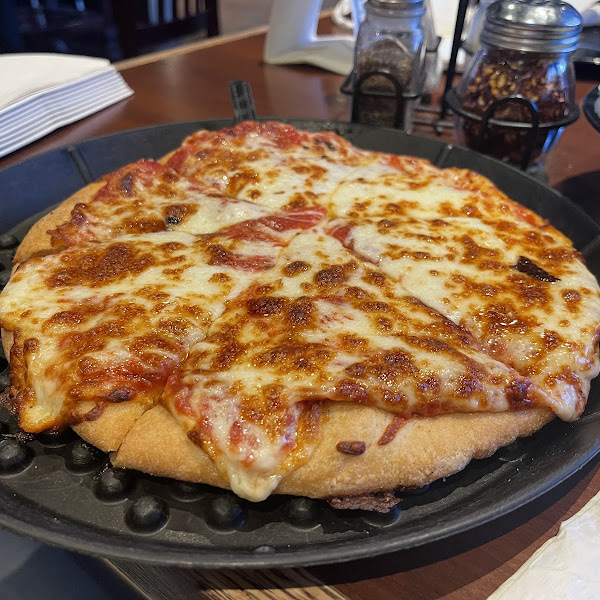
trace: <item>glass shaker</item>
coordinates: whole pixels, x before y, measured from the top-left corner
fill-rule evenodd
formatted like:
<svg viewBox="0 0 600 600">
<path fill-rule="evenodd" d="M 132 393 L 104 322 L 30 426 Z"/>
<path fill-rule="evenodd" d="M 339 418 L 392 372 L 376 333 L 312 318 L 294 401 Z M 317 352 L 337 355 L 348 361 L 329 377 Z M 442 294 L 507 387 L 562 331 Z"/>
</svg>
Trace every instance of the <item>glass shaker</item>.
<svg viewBox="0 0 600 600">
<path fill-rule="evenodd" d="M 367 0 L 365 7 L 365 18 L 359 27 L 355 49 L 353 80 L 354 99 L 352 121 L 382 126 L 401 127 L 408 132 L 412 126 L 412 114 L 416 99 L 422 92 L 424 75 L 423 68 L 425 47 L 422 19 L 424 13 L 423 0 Z"/>
<path fill-rule="evenodd" d="M 476 52 L 480 44 L 480 36 L 488 7 L 497 0 L 480 0 L 475 12 L 468 27 L 468 32 L 466 38 L 462 43 L 462 47 L 465 52 L 471 56 Z"/>
<path fill-rule="evenodd" d="M 436 88 L 440 81 L 442 70 L 442 62 L 441 58 L 438 54 L 438 49 L 441 38 L 437 36 L 434 23 L 433 10 L 430 0 L 424 0 L 424 7 L 425 11 L 423 19 L 423 25 L 425 40 L 425 54 L 423 70 L 424 70 L 424 77 L 423 94 L 429 94 Z"/>
<path fill-rule="evenodd" d="M 580 14 L 567 3 L 556 0 L 499 0 L 488 8 L 480 37 L 481 46 L 471 60 L 456 90 L 458 102 L 467 115 L 456 119 L 458 138 L 467 146 L 519 166 L 540 166 L 548 152 L 553 148 L 559 137 L 570 111 L 574 111 L 574 72 L 571 56 L 577 46 L 581 24 Z M 516 126 L 486 125 L 475 116 L 516 123 L 539 123 L 537 131 Z"/>
</svg>

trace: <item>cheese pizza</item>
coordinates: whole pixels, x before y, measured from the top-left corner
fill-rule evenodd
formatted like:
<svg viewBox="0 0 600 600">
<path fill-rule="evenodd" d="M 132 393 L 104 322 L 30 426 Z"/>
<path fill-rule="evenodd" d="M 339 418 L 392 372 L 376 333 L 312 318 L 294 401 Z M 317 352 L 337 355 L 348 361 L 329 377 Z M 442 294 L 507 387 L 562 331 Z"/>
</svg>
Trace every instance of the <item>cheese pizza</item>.
<svg viewBox="0 0 600 600">
<path fill-rule="evenodd" d="M 371 494 L 421 486 L 462 469 L 474 458 L 486 457 L 518 437 L 531 435 L 555 417 L 571 422 L 584 411 L 591 382 L 599 372 L 600 288 L 569 240 L 539 216 L 509 199 L 484 177 L 466 170 L 436 168 L 423 159 L 360 150 L 332 132 L 307 133 L 284 124 L 248 122 L 219 131 L 198 131 L 161 161 L 143 160 L 126 166 L 81 190 L 35 224 L 17 251 L 12 276 L 0 297 L 0 324 L 12 378 L 2 400 L 25 431 L 36 433 L 73 427 L 81 437 L 110 454 L 114 466 L 232 489 L 240 497 L 259 502 L 274 492 L 325 498 L 340 507 L 390 508 L 365 501 Z"/>
</svg>

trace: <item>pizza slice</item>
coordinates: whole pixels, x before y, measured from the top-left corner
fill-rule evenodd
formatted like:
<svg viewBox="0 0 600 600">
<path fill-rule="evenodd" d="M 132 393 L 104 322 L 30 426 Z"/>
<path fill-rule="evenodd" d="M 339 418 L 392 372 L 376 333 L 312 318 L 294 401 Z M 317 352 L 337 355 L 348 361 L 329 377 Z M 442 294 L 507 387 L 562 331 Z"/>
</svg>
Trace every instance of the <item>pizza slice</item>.
<svg viewBox="0 0 600 600">
<path fill-rule="evenodd" d="M 470 170 L 453 168 L 439 169 L 423 158 L 373 153 L 373 161 L 366 165 L 357 165 L 331 194 L 327 202 L 330 218 L 375 219 L 413 218 L 428 219 L 458 217 L 486 221 L 499 227 L 508 226 L 516 221 L 535 227 L 542 227 L 547 224 L 539 215 L 510 199 L 486 178 Z"/>
<path fill-rule="evenodd" d="M 600 289 L 593 275 L 587 270 L 580 255 L 563 235 L 546 223 L 536 227 L 523 220 L 502 221 L 456 216 L 429 219 L 393 216 L 389 214 L 385 217 L 358 220 L 340 219 L 330 222 L 329 231 L 347 247 L 401 283 L 412 294 L 456 323 L 468 329 L 483 345 L 490 354 L 530 378 L 553 399 L 553 409 L 562 419 L 572 420 L 578 417 L 585 407 L 591 381 L 599 372 L 598 348 L 600 313 Z"/>
<path fill-rule="evenodd" d="M 179 173 L 222 191 L 226 195 L 254 202 L 270 208 L 296 208 L 326 200 L 341 180 L 348 176 L 359 165 L 367 166 L 375 160 L 376 154 L 360 150 L 341 137 L 331 132 L 312 133 L 300 131 L 289 125 L 272 122 L 244 122 L 234 127 L 216 131 L 199 131 L 186 139 L 181 148 L 167 158 L 166 164 Z"/>
<path fill-rule="evenodd" d="M 434 417 L 450 413 L 504 412 L 551 405 L 550 399 L 531 380 L 487 355 L 469 333 L 410 295 L 397 283 L 359 260 L 319 227 L 294 238 L 281 254 L 274 267 L 257 278 L 248 289 L 240 294 L 211 326 L 205 339 L 197 344 L 168 381 L 162 402 L 182 425 L 189 438 L 204 449 L 235 493 L 256 502 L 265 499 L 278 485 L 282 478 L 307 462 L 318 443 L 319 416 L 332 402 L 381 409 L 399 419 L 392 428 L 416 417 Z M 337 452 L 359 457 L 367 450 L 365 441 L 340 439 Z M 389 442 L 396 433 L 388 431 Z"/>
<path fill-rule="evenodd" d="M 116 171 L 76 193 L 34 226 L 21 245 L 15 257 L 16 262 L 22 261 L 35 251 L 39 252 L 47 243 L 47 249 L 89 244 L 109 240 L 123 235 L 148 233 L 169 230 L 195 234 L 211 233 L 232 224 L 265 216 L 272 212 L 253 203 L 226 197 L 216 190 L 208 188 L 195 181 L 189 180 L 161 164 L 150 160 L 141 160 Z"/>
<path fill-rule="evenodd" d="M 9 403 L 18 415 L 20 426 L 27 431 L 36 432 L 82 422 L 94 422 L 113 405 L 127 403 L 136 417 L 160 397 L 167 377 L 193 344 L 202 339 L 211 323 L 223 310 L 228 300 L 240 294 L 260 272 L 273 266 L 283 246 L 302 229 L 312 226 L 322 218 L 324 212 L 316 210 L 248 221 L 226 228 L 215 234 L 196 236 L 180 232 L 162 232 L 123 236 L 111 241 L 72 247 L 56 253 L 31 258 L 19 264 L 0 297 L 1 326 L 4 331 L 5 350 L 11 364 Z M 96 444 L 105 449 L 115 449 L 120 442 L 121 430 L 113 436 L 104 430 L 107 440 Z"/>
</svg>

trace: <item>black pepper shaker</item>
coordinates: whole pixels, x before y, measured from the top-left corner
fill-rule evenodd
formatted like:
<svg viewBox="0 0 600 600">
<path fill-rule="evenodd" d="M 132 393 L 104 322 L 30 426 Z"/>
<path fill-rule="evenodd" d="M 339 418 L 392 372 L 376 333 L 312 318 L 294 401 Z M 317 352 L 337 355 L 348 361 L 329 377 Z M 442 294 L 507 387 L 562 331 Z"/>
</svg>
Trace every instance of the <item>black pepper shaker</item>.
<svg viewBox="0 0 600 600">
<path fill-rule="evenodd" d="M 361 24 L 357 35 L 353 75 L 353 121 L 381 126 L 395 127 L 410 131 L 412 124 L 412 113 L 416 99 L 422 92 L 424 80 L 423 66 L 425 49 L 422 19 L 424 12 L 423 0 L 367 0 L 365 7 L 365 18 Z"/>
<path fill-rule="evenodd" d="M 491 5 L 487 10 L 480 38 L 481 46 L 471 60 L 455 92 L 461 110 L 456 121 L 458 138 L 467 146 L 518 166 L 539 166 L 557 141 L 570 113 L 577 110 L 574 106 L 574 72 L 571 56 L 577 46 L 581 24 L 580 14 L 567 3 L 555 0 L 501 0 Z M 492 124 L 489 120 L 513 123 L 531 123 L 530 128 Z"/>
</svg>

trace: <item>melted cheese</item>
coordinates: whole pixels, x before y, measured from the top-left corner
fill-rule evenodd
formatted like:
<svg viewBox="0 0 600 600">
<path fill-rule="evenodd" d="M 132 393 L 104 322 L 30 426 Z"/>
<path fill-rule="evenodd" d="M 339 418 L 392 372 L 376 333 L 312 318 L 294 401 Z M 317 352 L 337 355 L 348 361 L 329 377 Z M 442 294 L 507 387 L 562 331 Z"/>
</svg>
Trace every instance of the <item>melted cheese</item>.
<svg viewBox="0 0 600 600">
<path fill-rule="evenodd" d="M 598 285 L 568 241 L 557 232 L 546 231 L 536 232 L 516 222 L 510 228 L 475 221 L 471 218 L 452 217 L 432 220 L 398 218 L 384 221 L 366 220 L 356 225 L 344 220 L 331 222 L 332 232 L 341 232 L 347 246 L 397 280 L 411 293 L 428 305 L 469 330 L 484 344 L 489 353 L 531 378 L 553 398 L 552 408 L 562 419 L 572 420 L 578 417 L 585 405 L 591 379 L 599 373 L 600 365 L 595 346 L 599 334 L 600 308 Z M 523 256 L 532 260 L 557 281 L 541 281 L 517 269 L 518 260 Z"/>
<path fill-rule="evenodd" d="M 167 389 L 165 400 L 176 417 L 183 413 L 185 423 L 202 423 L 201 442 L 224 473 L 237 494 L 256 501 L 266 498 L 290 466 L 284 464 L 296 446 L 294 426 L 307 400 L 324 399 L 377 406 L 404 417 L 460 412 L 509 410 L 513 406 L 547 404 L 546 395 L 523 376 L 484 353 L 469 334 L 406 293 L 403 287 L 359 262 L 333 238 L 317 228 L 293 239 L 272 269 L 257 278 L 251 288 L 239 296 L 212 325 L 205 340 L 195 345 L 181 367 L 173 384 L 178 393 L 187 389 L 184 411 Z"/>
<path fill-rule="evenodd" d="M 106 184 L 85 204 L 78 204 L 73 208 L 70 220 L 51 232 L 53 244 L 67 246 L 104 241 L 123 235 L 171 230 L 194 234 L 213 233 L 224 227 L 248 220 L 266 216 L 270 212 L 255 204 L 223 196 L 220 192 L 191 181 L 158 163 L 142 160 L 125 167 L 108 176 Z"/>
<path fill-rule="evenodd" d="M 222 311 L 228 299 L 236 297 L 253 279 L 256 271 L 239 267 L 241 259 L 259 257 L 265 266 L 275 261 L 280 248 L 264 242 L 241 242 L 225 238 L 199 238 L 182 233 L 165 232 L 122 237 L 115 241 L 84 248 L 76 248 L 23 262 L 0 297 L 1 327 L 18 333 L 15 350 L 23 354 L 21 363 L 12 359 L 14 379 L 21 381 L 18 392 L 29 400 L 20 412 L 20 425 L 28 431 L 41 431 L 67 420 L 74 405 L 84 400 L 117 402 L 135 399 L 147 403 L 156 400 L 169 373 L 182 360 L 190 346 L 202 338 L 209 325 Z M 217 243 L 235 259 L 213 265 L 211 248 Z"/>
<path fill-rule="evenodd" d="M 0 297 L 0 326 L 13 333 L 10 392 L 24 430 L 36 431 L 73 422 L 79 405 L 100 408 L 109 401 L 164 402 L 191 438 L 207 452 L 236 493 L 253 501 L 265 498 L 285 475 L 307 460 L 318 441 L 318 414 L 322 401 L 373 405 L 404 418 L 453 412 L 506 411 L 531 406 L 549 406 L 564 420 L 576 418 L 584 408 L 591 380 L 599 372 L 600 288 L 566 238 L 538 216 L 510 200 L 481 175 L 460 169 L 439 170 L 424 160 L 362 151 L 333 133 L 307 133 L 279 123 L 245 123 L 217 132 L 202 131 L 190 136 L 165 165 L 143 160 L 108 175 L 105 186 L 88 202 L 74 207 L 70 220 L 52 232 L 54 245 L 74 247 L 21 263 Z"/>
<path fill-rule="evenodd" d="M 370 165 L 375 159 L 375 154 L 362 151 L 354 147 L 341 137 L 329 132 L 311 134 L 275 123 L 255 124 L 244 123 L 231 129 L 220 132 L 201 131 L 189 137 L 184 143 L 182 149 L 171 158 L 168 164 L 179 173 L 221 190 L 225 194 L 257 203 L 268 208 L 296 208 L 317 202 L 326 202 L 332 190 L 359 165 Z"/>
</svg>

